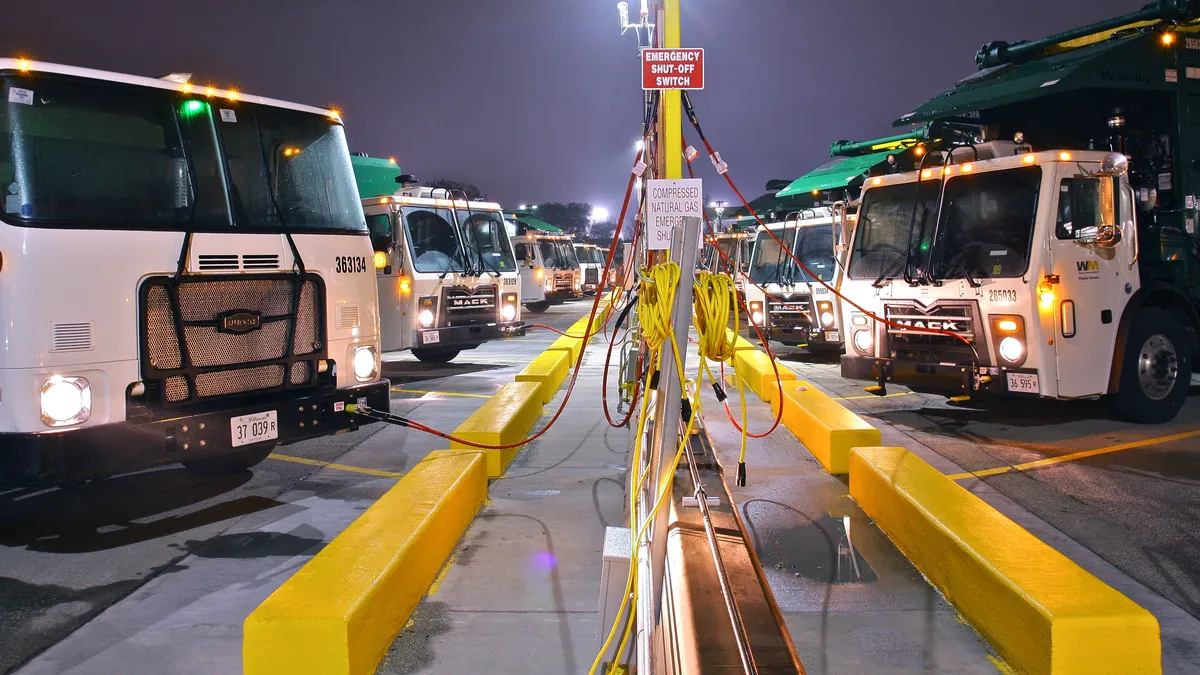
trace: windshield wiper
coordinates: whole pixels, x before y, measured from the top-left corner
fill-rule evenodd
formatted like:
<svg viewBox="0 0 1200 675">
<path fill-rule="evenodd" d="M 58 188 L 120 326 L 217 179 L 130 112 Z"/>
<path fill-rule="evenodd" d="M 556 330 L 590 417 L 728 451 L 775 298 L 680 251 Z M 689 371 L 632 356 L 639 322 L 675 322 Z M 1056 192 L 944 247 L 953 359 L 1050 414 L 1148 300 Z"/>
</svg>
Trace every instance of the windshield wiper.
<svg viewBox="0 0 1200 675">
<path fill-rule="evenodd" d="M 294 259 L 294 266 L 299 276 L 303 277 L 307 273 L 300 253 L 291 233 L 290 226 L 287 222 L 277 199 L 267 149 L 263 142 L 260 120 L 255 116 L 255 129 L 264 169 L 264 178 L 266 182 L 266 189 L 273 209 L 283 231 Z M 292 312 L 298 311 L 299 293 L 297 292 Z"/>
<path fill-rule="evenodd" d="M 978 288 L 983 285 L 973 277 L 968 270 L 962 255 L 955 257 L 954 268 L 950 272 L 957 270 L 962 272 L 964 278 L 972 288 Z M 944 280 L 940 279 L 934 279 L 930 276 L 930 280 L 934 285 L 939 287 L 943 285 Z"/>
</svg>

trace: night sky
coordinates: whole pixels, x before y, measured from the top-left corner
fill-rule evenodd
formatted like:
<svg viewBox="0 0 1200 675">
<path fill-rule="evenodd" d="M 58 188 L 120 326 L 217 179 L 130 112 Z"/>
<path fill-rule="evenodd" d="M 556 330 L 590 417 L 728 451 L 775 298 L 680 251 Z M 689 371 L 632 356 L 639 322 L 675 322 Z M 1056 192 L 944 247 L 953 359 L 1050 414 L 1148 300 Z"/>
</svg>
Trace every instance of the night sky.
<svg viewBox="0 0 1200 675">
<path fill-rule="evenodd" d="M 0 21 L 1 49 L 40 60 L 153 76 L 175 71 L 194 72 L 196 82 L 238 87 L 246 92 L 343 110 L 352 150 L 398 158 L 404 170 L 425 178 L 446 177 L 471 182 L 508 207 L 522 202 L 583 201 L 617 209 L 639 131 L 640 88 L 635 37 L 618 34 L 616 0 L 296 0 L 112 1 L 35 0 Z M 683 46 L 706 48 L 708 89 L 693 96 L 704 129 L 749 199 L 761 193 L 768 178 L 793 178 L 826 161 L 829 142 L 844 138 L 860 140 L 894 133 L 890 121 L 974 71 L 973 54 L 987 40 L 1033 38 L 1139 8 L 1141 0 L 683 0 Z M 733 201 L 725 186 L 713 183 L 709 196 Z M 716 178 L 707 161 L 698 167 L 702 178 Z"/>
</svg>

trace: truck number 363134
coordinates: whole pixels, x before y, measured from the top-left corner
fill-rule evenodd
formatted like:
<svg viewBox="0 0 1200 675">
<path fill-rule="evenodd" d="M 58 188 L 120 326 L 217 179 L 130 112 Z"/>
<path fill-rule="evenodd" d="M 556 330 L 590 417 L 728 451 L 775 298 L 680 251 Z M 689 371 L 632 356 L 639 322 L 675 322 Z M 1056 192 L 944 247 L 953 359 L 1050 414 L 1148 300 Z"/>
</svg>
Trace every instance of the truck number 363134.
<svg viewBox="0 0 1200 675">
<path fill-rule="evenodd" d="M 367 271 L 367 259 L 363 256 L 337 256 L 335 259 L 335 273 L 343 274 L 358 273 L 362 273 Z"/>
</svg>

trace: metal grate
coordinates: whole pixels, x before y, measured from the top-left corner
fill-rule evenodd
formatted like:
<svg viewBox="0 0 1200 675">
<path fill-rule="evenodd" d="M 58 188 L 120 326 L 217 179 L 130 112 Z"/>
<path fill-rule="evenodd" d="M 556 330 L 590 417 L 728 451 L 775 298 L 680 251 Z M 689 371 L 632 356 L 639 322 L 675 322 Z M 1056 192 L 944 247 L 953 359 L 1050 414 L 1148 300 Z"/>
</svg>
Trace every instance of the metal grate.
<svg viewBox="0 0 1200 675">
<path fill-rule="evenodd" d="M 80 322 L 76 323 L 52 323 L 52 331 L 51 352 L 68 352 L 89 351 L 94 349 L 91 322 Z"/>
<path fill-rule="evenodd" d="M 496 322 L 497 290 L 495 286 L 485 286 L 473 289 L 461 287 L 451 287 L 443 289 L 443 303 L 446 325 L 451 327 L 488 324 Z"/>
<path fill-rule="evenodd" d="M 311 366 L 309 362 L 305 361 L 292 363 L 290 374 L 290 382 L 294 385 L 304 384 L 308 382 L 311 376 Z"/>
<path fill-rule="evenodd" d="M 165 385 L 165 394 L 166 400 L 176 403 L 186 400 L 190 397 L 190 390 L 186 378 L 181 376 L 167 378 Z"/>
<path fill-rule="evenodd" d="M 319 277 L 310 274 L 301 281 L 294 275 L 278 274 L 269 276 L 249 275 L 219 278 L 185 277 L 178 282 L 169 277 L 152 278 L 143 284 L 142 299 L 143 379 L 149 383 L 162 382 L 163 399 L 170 403 L 186 403 L 192 400 L 296 386 L 311 386 L 315 382 L 311 360 L 324 357 L 324 289 Z M 239 323 L 229 324 L 228 317 L 237 317 Z M 244 319 L 252 319 L 250 328 L 245 327 Z"/>
<path fill-rule="evenodd" d="M 243 369 L 217 371 L 198 374 L 196 378 L 196 388 L 199 396 L 205 398 L 241 393 L 267 388 L 274 388 L 282 385 L 285 368 L 282 364 Z"/>
<path fill-rule="evenodd" d="M 594 285 L 599 283 L 599 270 L 593 267 L 585 270 L 585 283 Z"/>
<path fill-rule="evenodd" d="M 813 325 L 812 316 L 812 302 L 810 296 L 805 295 L 801 296 L 788 296 L 777 299 L 768 298 L 766 303 L 772 326 L 787 327 L 808 327 Z"/>
<path fill-rule="evenodd" d="M 277 254 L 247 254 L 242 256 L 242 268 L 246 270 L 272 270 L 279 269 L 280 263 L 280 256 Z"/>
<path fill-rule="evenodd" d="M 236 254 L 203 254 L 198 256 L 198 266 L 201 271 L 223 271 L 227 270 L 231 271 L 240 269 L 239 258 Z"/>
<path fill-rule="evenodd" d="M 360 326 L 359 310 L 358 306 L 350 305 L 342 305 L 338 307 L 337 326 L 338 330 L 348 330 Z"/>
<path fill-rule="evenodd" d="M 149 365 L 157 369 L 170 370 L 182 367 L 182 362 L 178 338 L 175 326 L 175 313 L 171 305 L 168 288 L 161 286 L 154 286 L 149 289 L 144 301 L 146 336 Z"/>
</svg>

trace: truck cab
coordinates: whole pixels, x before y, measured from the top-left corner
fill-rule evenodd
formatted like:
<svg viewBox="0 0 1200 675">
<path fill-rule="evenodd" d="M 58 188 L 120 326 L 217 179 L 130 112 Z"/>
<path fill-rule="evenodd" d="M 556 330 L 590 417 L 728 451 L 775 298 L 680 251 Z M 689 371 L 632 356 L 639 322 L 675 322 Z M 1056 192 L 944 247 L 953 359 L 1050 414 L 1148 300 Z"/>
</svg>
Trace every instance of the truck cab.
<svg viewBox="0 0 1200 675">
<path fill-rule="evenodd" d="M 1127 14 L 1034 40 L 988 43 L 975 55 L 979 71 L 898 119 L 895 124 L 971 125 L 966 135 L 933 134 L 941 139 L 916 171 L 870 178 L 863 200 L 844 290 L 881 311 L 886 323 L 851 315 L 853 351 L 843 363 L 843 373 L 872 377 L 880 388 L 888 379 L 911 380 L 919 387 L 945 386 L 956 378 L 960 396 L 986 392 L 1064 399 L 1112 397 L 1116 415 L 1138 423 L 1160 423 L 1176 417 L 1188 395 L 1200 328 L 1200 242 L 1197 237 L 1200 140 L 1195 123 L 1200 82 L 1188 76 L 1200 67 L 1194 35 L 1200 27 L 1200 2 L 1159 2 Z"/>
<path fill-rule="evenodd" d="M 526 308 L 535 313 L 545 312 L 551 305 L 561 304 L 567 300 L 582 297 L 583 291 L 581 270 L 570 237 L 563 235 L 530 230 L 512 239 L 523 279 L 535 286 L 523 299 Z"/>
<path fill-rule="evenodd" d="M 604 260 L 600 256 L 600 248 L 593 244 L 575 243 L 573 247 L 579 264 L 582 281 L 582 287 L 584 295 L 593 295 L 601 286 L 600 276 L 604 266 Z"/>
<path fill-rule="evenodd" d="M 363 198 L 363 208 L 371 235 L 379 297 L 383 351 L 410 350 L 422 362 L 444 363 L 454 359 L 462 350 L 473 349 L 487 341 L 525 334 L 525 326 L 521 316 L 521 279 L 501 207 L 495 203 L 453 199 L 448 191 L 411 184 L 406 180 L 391 194 Z M 361 190 L 368 194 L 363 178 L 368 158 L 354 157 Z"/>
<path fill-rule="evenodd" d="M 750 282 L 746 287 L 746 300 L 751 322 L 760 327 L 765 337 L 789 346 L 806 346 L 811 352 L 841 350 L 840 306 L 834 293 L 815 280 L 819 279 L 836 288 L 840 281 L 840 269 L 834 260 L 835 218 L 830 208 L 821 207 L 800 212 L 782 222 L 769 223 L 757 232 L 747 274 Z M 794 262 L 793 255 L 809 269 L 808 273 Z"/>
</svg>

